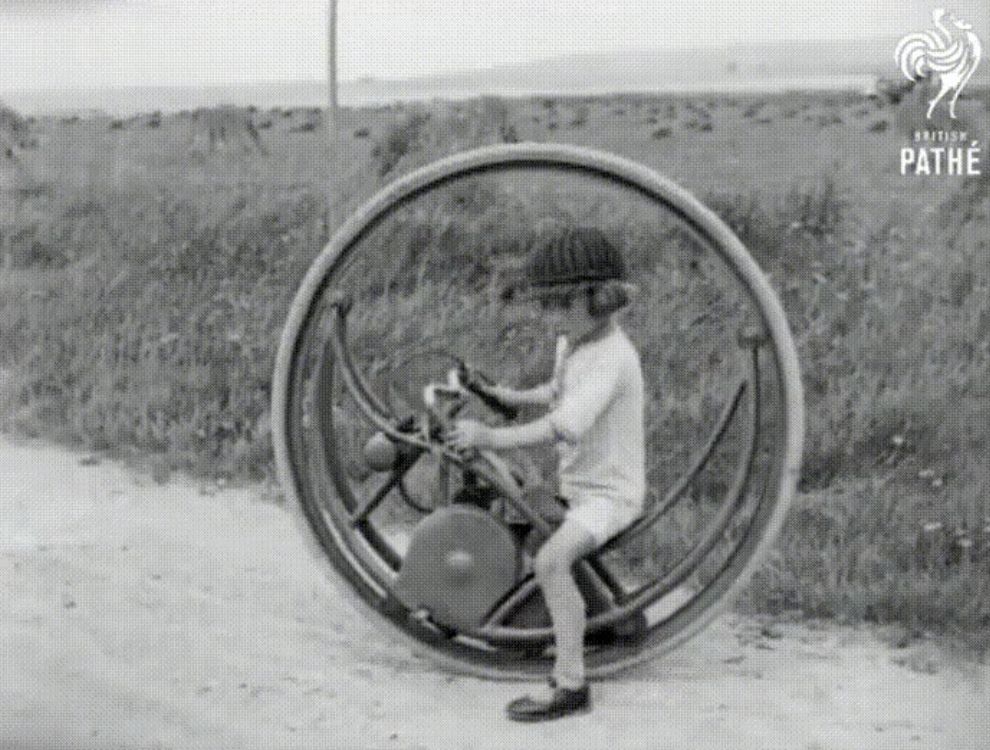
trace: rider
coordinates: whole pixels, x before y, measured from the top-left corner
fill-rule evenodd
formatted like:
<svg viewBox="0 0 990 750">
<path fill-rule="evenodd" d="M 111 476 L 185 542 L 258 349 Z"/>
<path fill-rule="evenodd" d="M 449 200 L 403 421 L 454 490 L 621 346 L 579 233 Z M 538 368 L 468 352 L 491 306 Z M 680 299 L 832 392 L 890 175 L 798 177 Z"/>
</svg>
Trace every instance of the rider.
<svg viewBox="0 0 990 750">
<path fill-rule="evenodd" d="M 543 405 L 549 408 L 544 416 L 523 424 L 493 427 L 471 420 L 458 420 L 449 440 L 457 448 L 505 449 L 553 442 L 558 452 L 557 472 L 559 497 L 568 507 L 564 521 L 536 553 L 533 570 L 551 615 L 556 649 L 548 696 L 519 698 L 507 706 L 508 717 L 524 722 L 551 719 L 591 709 L 590 692 L 585 672 L 583 646 L 587 617 L 583 598 L 573 576 L 572 566 L 635 521 L 642 513 L 645 491 L 643 383 L 639 354 L 617 321 L 617 313 L 631 301 L 623 257 L 599 229 L 567 226 L 557 228 L 534 243 L 527 270 L 530 295 L 539 301 L 547 329 L 557 336 L 556 361 L 551 381 L 531 389 L 518 390 L 500 385 L 486 386 L 490 394 L 507 405 Z"/>
</svg>

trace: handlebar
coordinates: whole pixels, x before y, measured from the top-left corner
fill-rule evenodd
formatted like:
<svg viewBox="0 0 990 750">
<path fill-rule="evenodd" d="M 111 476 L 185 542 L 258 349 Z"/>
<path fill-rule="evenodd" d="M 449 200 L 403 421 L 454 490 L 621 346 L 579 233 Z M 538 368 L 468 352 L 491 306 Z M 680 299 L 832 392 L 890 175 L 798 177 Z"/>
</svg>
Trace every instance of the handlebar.
<svg viewBox="0 0 990 750">
<path fill-rule="evenodd" d="M 517 408 L 503 403 L 488 388 L 491 382 L 484 376 L 471 370 L 464 362 L 459 360 L 457 366 L 449 371 L 446 382 L 436 382 L 426 385 L 423 389 L 423 402 L 427 409 L 430 422 L 435 427 L 428 430 L 429 434 L 444 433 L 451 427 L 454 419 L 467 403 L 469 395 L 475 396 L 490 409 L 508 420 L 514 419 L 518 412 Z"/>
<path fill-rule="evenodd" d="M 518 411 L 516 407 L 506 404 L 491 393 L 487 388 L 494 384 L 482 374 L 469 368 L 463 360 L 459 360 L 457 369 L 450 374 L 456 374 L 458 381 L 464 388 L 478 398 L 490 409 L 510 421 L 516 418 Z"/>
</svg>

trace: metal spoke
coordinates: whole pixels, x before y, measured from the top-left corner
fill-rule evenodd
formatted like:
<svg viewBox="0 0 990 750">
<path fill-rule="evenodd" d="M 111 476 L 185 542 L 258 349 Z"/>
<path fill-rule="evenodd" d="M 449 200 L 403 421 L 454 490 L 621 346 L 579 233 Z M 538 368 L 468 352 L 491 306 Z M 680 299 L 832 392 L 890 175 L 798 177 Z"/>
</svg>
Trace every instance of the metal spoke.
<svg viewBox="0 0 990 750">
<path fill-rule="evenodd" d="M 393 472 L 389 478 L 372 497 L 360 506 L 351 516 L 350 521 L 351 525 L 355 527 L 367 520 L 368 516 L 374 511 L 392 489 L 401 486 L 404 473 Z"/>
<path fill-rule="evenodd" d="M 495 629 L 512 619 L 530 599 L 540 591 L 539 586 L 534 576 L 530 574 L 520 580 L 501 602 L 485 619 L 479 629 L 481 633 Z"/>
</svg>

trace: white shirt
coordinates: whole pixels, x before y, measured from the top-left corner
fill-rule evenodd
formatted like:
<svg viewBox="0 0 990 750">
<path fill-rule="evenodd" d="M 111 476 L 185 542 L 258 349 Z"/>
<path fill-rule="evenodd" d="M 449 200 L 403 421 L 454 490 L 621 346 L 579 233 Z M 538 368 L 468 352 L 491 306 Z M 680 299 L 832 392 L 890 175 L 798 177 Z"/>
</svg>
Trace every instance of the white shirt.
<svg viewBox="0 0 990 750">
<path fill-rule="evenodd" d="M 639 355 L 635 347 L 621 328 L 617 326 L 602 338 L 579 346 L 571 351 L 565 336 L 557 340 L 557 355 L 552 383 L 554 390 L 549 417 L 557 438 L 559 491 L 564 498 L 577 505 L 590 498 L 601 497 L 642 509 L 645 495 L 645 442 L 643 418 L 644 387 Z"/>
</svg>

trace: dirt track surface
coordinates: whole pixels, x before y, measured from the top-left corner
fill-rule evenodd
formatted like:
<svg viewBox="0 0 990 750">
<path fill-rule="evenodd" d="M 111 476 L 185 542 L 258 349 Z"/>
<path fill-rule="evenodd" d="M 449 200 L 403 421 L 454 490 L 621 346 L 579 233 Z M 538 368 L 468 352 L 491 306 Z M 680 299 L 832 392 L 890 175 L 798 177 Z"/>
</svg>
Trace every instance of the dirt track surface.
<svg viewBox="0 0 990 750">
<path fill-rule="evenodd" d="M 763 622 L 727 614 L 676 653 L 593 687 L 594 712 L 545 725 L 518 725 L 503 719 L 503 705 L 533 686 L 453 676 L 381 633 L 341 597 L 324 563 L 313 557 L 289 509 L 274 502 L 271 488 L 219 489 L 184 480 L 162 485 L 119 466 L 42 444 L 0 440 L 0 748 L 609 748 L 721 748 L 985 750 L 990 742 L 990 667 L 955 655 L 927 640 L 899 648 L 873 631 L 826 625 Z"/>
</svg>

